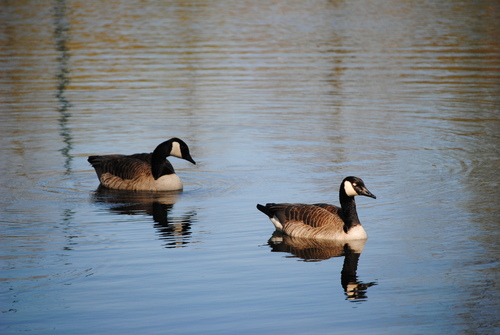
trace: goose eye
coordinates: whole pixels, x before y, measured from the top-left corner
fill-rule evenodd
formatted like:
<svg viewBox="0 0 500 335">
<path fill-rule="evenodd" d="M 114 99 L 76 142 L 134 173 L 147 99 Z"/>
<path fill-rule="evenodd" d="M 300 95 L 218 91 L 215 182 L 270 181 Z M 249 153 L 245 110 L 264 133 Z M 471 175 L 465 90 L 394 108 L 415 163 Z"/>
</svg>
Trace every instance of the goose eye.
<svg viewBox="0 0 500 335">
<path fill-rule="evenodd" d="M 357 183 L 352 183 L 352 184 L 354 187 L 357 186 Z"/>
</svg>

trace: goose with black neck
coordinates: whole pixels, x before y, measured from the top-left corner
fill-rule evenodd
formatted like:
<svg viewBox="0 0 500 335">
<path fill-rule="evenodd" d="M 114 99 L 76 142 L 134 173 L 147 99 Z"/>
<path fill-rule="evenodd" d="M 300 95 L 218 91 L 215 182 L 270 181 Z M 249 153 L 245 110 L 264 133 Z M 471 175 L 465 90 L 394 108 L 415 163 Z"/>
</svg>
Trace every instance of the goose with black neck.
<svg viewBox="0 0 500 335">
<path fill-rule="evenodd" d="M 267 215 L 277 230 L 291 236 L 310 238 L 314 238 L 349 241 L 347 240 L 366 239 L 367 235 L 360 221 L 358 216 L 354 197 L 361 195 L 376 198 L 366 187 L 362 179 L 352 176 L 348 176 L 342 181 L 339 191 L 339 196 L 341 207 L 324 203 L 311 204 L 289 203 L 269 203 L 264 206 L 259 204 L 256 206 L 260 211 Z"/>
<path fill-rule="evenodd" d="M 187 144 L 182 140 L 178 138 L 171 138 L 157 146 L 152 153 L 141 153 L 129 155 L 111 155 L 89 156 L 88 161 L 94 168 L 98 178 L 102 186 L 108 188 L 113 189 L 135 191 L 177 191 L 183 189 L 183 183 L 175 171 L 172 165 L 167 159 L 168 156 L 184 159 L 194 164 L 197 164 L 192 158 Z"/>
</svg>

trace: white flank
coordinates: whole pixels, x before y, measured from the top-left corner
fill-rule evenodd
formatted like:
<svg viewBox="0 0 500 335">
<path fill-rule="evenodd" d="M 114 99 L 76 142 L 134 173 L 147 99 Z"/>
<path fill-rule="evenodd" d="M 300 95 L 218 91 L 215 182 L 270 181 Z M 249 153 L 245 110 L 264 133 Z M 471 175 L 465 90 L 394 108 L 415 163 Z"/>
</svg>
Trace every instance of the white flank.
<svg viewBox="0 0 500 335">
<path fill-rule="evenodd" d="M 344 184 L 344 189 L 347 195 L 353 197 L 351 196 L 355 196 L 359 195 L 354 189 L 352 183 L 348 181 L 345 181 Z"/>
<path fill-rule="evenodd" d="M 174 141 L 173 143 L 172 141 L 172 148 L 170 154 L 172 156 L 180 158 L 183 158 L 182 155 L 180 147 L 180 144 L 178 142 Z"/>
</svg>

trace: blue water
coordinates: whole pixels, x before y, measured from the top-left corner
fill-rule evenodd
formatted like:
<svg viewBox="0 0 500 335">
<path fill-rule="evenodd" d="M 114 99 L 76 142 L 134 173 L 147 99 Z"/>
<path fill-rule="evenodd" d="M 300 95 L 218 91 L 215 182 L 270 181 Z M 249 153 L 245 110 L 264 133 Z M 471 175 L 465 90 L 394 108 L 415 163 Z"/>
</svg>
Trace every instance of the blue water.
<svg viewBox="0 0 500 335">
<path fill-rule="evenodd" d="M 498 278 L 499 252 L 499 60 L 500 7 L 494 2 L 426 1 L 417 4 L 394 1 L 325 2 L 125 1 L 94 4 L 76 1 L 14 2 L 2 4 L 0 107 L 0 185 L 3 195 L 0 204 L 0 327 L 2 334 L 32 333 L 41 334 L 257 334 L 284 333 L 293 334 L 495 334 L 499 326 Z M 358 214 L 369 236 L 365 245 L 350 247 L 274 237 L 272 223 L 254 207 L 258 202 L 338 202 L 338 184 L 347 175 L 360 176 L 378 199 L 358 198 Z M 87 156 L 97 154 L 149 152 L 161 142 L 176 135 L 188 144 L 197 166 L 172 157 L 171 161 L 186 187 L 181 193 L 151 194 L 101 192 Z M 359 288 L 357 295 L 347 294 L 345 283 Z"/>
</svg>

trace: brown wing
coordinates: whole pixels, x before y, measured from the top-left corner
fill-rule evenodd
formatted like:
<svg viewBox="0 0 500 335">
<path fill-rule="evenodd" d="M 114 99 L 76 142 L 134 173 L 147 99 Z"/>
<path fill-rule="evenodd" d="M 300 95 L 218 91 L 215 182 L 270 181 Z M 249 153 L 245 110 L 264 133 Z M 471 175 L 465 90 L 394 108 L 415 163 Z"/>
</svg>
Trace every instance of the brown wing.
<svg viewBox="0 0 500 335">
<path fill-rule="evenodd" d="M 341 230 L 343 226 L 343 222 L 337 215 L 320 206 L 305 204 L 273 204 L 270 208 L 282 224 L 286 224 L 286 222 L 298 222 L 314 228 L 317 228 L 339 222 Z"/>
<path fill-rule="evenodd" d="M 133 155 L 116 155 L 94 156 L 90 156 L 88 160 L 95 169 L 99 177 L 103 174 L 107 173 L 122 179 L 133 179 L 143 175 L 151 175 L 151 154 L 137 154 Z"/>
<path fill-rule="evenodd" d="M 321 207 L 334 214 L 341 216 L 342 210 L 340 207 L 334 205 L 323 203 L 318 203 L 313 205 L 316 206 Z"/>
</svg>

